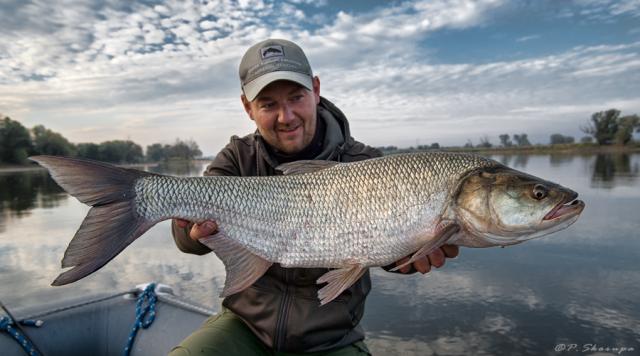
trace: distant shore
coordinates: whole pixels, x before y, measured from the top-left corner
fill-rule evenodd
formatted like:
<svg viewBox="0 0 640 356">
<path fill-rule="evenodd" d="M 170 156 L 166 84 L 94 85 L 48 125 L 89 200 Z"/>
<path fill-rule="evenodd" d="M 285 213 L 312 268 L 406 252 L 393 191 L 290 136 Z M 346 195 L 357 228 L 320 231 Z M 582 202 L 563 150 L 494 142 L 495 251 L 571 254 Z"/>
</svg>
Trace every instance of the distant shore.
<svg viewBox="0 0 640 356">
<path fill-rule="evenodd" d="M 568 144 L 546 145 L 538 145 L 519 147 L 493 147 L 489 148 L 479 147 L 442 147 L 434 149 L 399 148 L 395 150 L 383 150 L 383 154 L 394 154 L 414 152 L 447 151 L 445 152 L 465 152 L 486 155 L 502 154 L 509 155 L 517 155 L 521 154 L 528 155 L 560 154 L 575 155 L 606 154 L 635 153 L 640 152 L 640 142 L 623 146 L 617 145 L 602 146 L 595 144 Z M 14 172 L 35 171 L 45 169 L 34 163 L 21 165 L 4 165 L 0 164 L 0 173 Z M 122 164 L 117 166 L 131 168 L 141 168 L 154 167 L 163 163 L 161 162 L 154 162 L 150 163 Z M 210 159 L 197 159 L 191 161 L 210 161 Z"/>
<path fill-rule="evenodd" d="M 4 165 L 0 164 L 0 173 L 7 172 L 22 172 L 31 171 L 44 170 L 45 168 L 34 163 L 28 163 L 30 164 L 18 165 Z M 154 167 L 159 165 L 161 163 L 155 162 L 151 163 L 147 163 L 125 164 L 117 164 L 117 166 L 128 168 L 137 168 Z"/>
<path fill-rule="evenodd" d="M 593 144 L 559 144 L 555 145 L 543 145 L 502 147 L 502 146 L 489 148 L 481 147 L 443 147 L 435 149 L 425 149 L 405 148 L 394 150 L 390 150 L 382 151 L 386 154 L 413 152 L 445 151 L 450 152 L 464 152 L 481 154 L 485 155 L 498 154 L 511 154 L 515 155 L 522 154 L 570 154 L 574 155 L 579 154 L 607 154 L 630 153 L 640 152 L 640 144 L 632 144 L 623 146 L 617 145 L 604 146 Z"/>
</svg>

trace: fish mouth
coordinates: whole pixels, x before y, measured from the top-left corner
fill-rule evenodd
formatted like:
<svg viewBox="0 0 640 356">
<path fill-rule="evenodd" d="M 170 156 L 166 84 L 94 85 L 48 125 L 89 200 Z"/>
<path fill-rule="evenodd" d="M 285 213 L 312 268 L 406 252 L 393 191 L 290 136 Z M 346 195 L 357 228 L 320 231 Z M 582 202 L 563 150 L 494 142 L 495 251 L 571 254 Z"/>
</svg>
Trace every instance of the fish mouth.
<svg viewBox="0 0 640 356">
<path fill-rule="evenodd" d="M 543 220 L 551 220 L 577 215 L 581 213 L 585 206 L 585 202 L 575 199 L 578 197 L 578 193 L 572 192 L 566 198 L 553 208 L 550 212 L 546 214 Z"/>
</svg>

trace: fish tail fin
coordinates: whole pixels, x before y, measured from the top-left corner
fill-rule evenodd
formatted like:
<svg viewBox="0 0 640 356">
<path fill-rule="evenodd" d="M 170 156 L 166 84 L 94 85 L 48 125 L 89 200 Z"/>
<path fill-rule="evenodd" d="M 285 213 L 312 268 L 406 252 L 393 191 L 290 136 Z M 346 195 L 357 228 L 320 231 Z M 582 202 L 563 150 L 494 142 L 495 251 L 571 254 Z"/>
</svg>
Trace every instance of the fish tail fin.
<svg viewBox="0 0 640 356">
<path fill-rule="evenodd" d="M 70 194 L 91 207 L 83 222 L 66 249 L 62 263 L 63 268 L 74 267 L 59 275 L 51 285 L 58 286 L 74 282 L 98 270 L 157 222 L 148 220 L 137 213 L 135 205 L 135 183 L 139 178 L 153 174 L 131 169 L 127 169 L 96 161 L 52 156 L 35 156 L 29 158 L 48 169 L 53 179 Z"/>
</svg>

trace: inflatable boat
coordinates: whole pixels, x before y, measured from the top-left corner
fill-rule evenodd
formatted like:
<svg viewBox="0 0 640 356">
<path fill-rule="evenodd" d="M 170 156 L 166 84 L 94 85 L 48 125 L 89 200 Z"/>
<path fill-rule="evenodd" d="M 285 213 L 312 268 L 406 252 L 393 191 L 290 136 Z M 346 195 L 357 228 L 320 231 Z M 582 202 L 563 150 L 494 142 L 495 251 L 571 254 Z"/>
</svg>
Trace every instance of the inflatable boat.
<svg viewBox="0 0 640 356">
<path fill-rule="evenodd" d="M 48 305 L 11 310 L 0 309 L 0 354 L 5 356 L 22 355 L 90 355 L 94 356 L 109 355 L 165 355 L 184 338 L 203 323 L 214 311 L 175 295 L 169 286 L 153 283 L 147 283 L 130 290 L 117 293 L 92 295 Z"/>
</svg>

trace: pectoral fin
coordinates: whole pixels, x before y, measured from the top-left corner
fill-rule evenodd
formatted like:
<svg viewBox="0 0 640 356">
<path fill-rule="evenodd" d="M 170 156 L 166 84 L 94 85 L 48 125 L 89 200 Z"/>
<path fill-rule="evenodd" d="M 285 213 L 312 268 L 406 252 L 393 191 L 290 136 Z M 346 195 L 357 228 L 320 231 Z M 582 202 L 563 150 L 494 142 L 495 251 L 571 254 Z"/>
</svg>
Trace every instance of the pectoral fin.
<svg viewBox="0 0 640 356">
<path fill-rule="evenodd" d="M 225 286 L 220 296 L 225 297 L 239 292 L 249 287 L 265 273 L 272 263 L 261 257 L 252 253 L 243 246 L 225 235 L 221 231 L 219 233 L 199 239 L 200 242 L 212 249 L 223 262 L 225 266 L 226 273 Z"/>
<path fill-rule="evenodd" d="M 339 269 L 329 271 L 323 275 L 317 280 L 316 284 L 329 283 L 318 291 L 318 296 L 321 305 L 327 304 L 341 294 L 346 289 L 352 285 L 364 274 L 367 269 L 359 264 L 353 264 L 351 266 Z"/>
<path fill-rule="evenodd" d="M 458 224 L 452 223 L 448 223 L 439 228 L 438 229 L 435 237 L 431 239 L 417 251 L 413 254 L 409 260 L 397 266 L 389 271 L 394 271 L 398 270 L 403 267 L 412 263 L 419 259 L 428 255 L 446 243 L 454 234 L 458 232 L 460 228 Z"/>
</svg>

